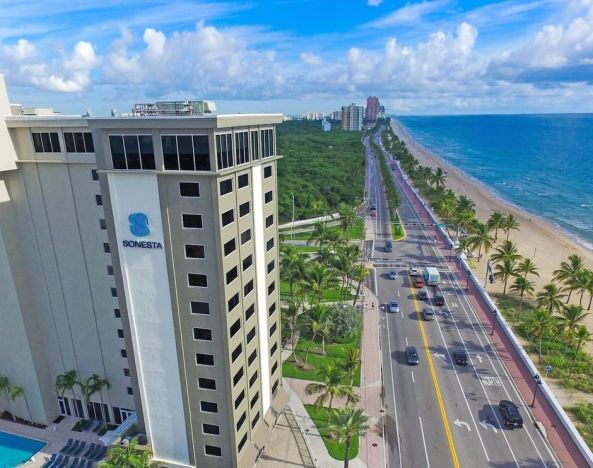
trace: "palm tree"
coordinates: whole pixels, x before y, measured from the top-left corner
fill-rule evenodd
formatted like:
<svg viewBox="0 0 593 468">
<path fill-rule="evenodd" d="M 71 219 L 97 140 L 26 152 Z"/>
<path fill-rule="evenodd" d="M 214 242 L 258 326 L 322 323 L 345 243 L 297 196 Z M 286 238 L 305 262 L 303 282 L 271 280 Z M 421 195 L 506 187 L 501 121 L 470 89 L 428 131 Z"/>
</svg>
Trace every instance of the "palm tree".
<svg viewBox="0 0 593 468">
<path fill-rule="evenodd" d="M 582 268 L 577 274 L 573 285 L 574 289 L 580 292 L 579 305 L 582 305 L 582 302 L 584 294 L 588 289 L 593 276 L 593 271 L 586 268 Z"/>
<path fill-rule="evenodd" d="M 330 434 L 340 442 L 344 444 L 344 468 L 348 468 L 349 464 L 349 450 L 353 439 L 356 439 L 365 433 L 369 426 L 367 417 L 361 409 L 356 409 L 349 407 L 334 410 L 332 421 L 328 427 Z"/>
<path fill-rule="evenodd" d="M 358 218 L 356 211 L 350 206 L 345 203 L 340 203 L 338 206 L 338 211 L 340 218 L 340 226 L 342 231 L 346 231 L 353 226 Z"/>
<path fill-rule="evenodd" d="M 319 244 L 319 249 L 321 250 L 323 246 L 327 241 L 330 231 L 325 222 L 318 222 L 315 226 L 314 230 L 312 231 L 310 241 L 315 244 Z"/>
<path fill-rule="evenodd" d="M 312 307 L 307 313 L 303 320 L 304 325 L 308 328 L 312 335 L 310 343 L 306 351 L 303 367 L 306 367 L 308 361 L 308 357 L 310 349 L 314 343 L 317 336 L 327 327 L 328 315 L 328 310 L 326 306 L 319 304 Z"/>
<path fill-rule="evenodd" d="M 474 249 L 478 247 L 478 262 L 481 257 L 481 251 L 483 247 L 486 253 L 492 248 L 494 240 L 490 235 L 490 231 L 487 225 L 482 223 L 478 223 L 475 228 L 473 235 L 469 237 L 469 241 Z"/>
<path fill-rule="evenodd" d="M 350 379 L 350 386 L 354 386 L 353 385 L 357 370 L 358 370 L 361 362 L 360 353 L 360 348 L 350 348 L 347 352 L 344 362 L 342 364 L 342 368 L 346 374 Z"/>
<path fill-rule="evenodd" d="M 508 215 L 504 217 L 504 220 L 502 224 L 502 228 L 506 234 L 506 240 L 508 240 L 509 236 L 511 230 L 518 230 L 520 225 L 516 217 L 512 214 L 508 214 Z"/>
<path fill-rule="evenodd" d="M 518 273 L 522 275 L 523 278 L 526 278 L 528 274 L 531 274 L 539 277 L 538 269 L 535 264 L 533 260 L 529 258 L 525 258 L 519 262 L 517 269 Z"/>
<path fill-rule="evenodd" d="M 99 462 L 98 466 L 101 468 L 155 468 L 160 465 L 152 461 L 152 453 L 149 448 L 144 447 L 141 449 L 136 448 L 138 442 L 138 438 L 134 437 L 127 446 L 112 446 L 107 453 L 106 460 Z"/>
<path fill-rule="evenodd" d="M 569 262 L 561 262 L 560 269 L 554 270 L 554 279 L 558 280 L 565 284 L 566 288 L 569 292 L 566 302 L 569 303 L 571 294 L 574 289 L 574 284 L 579 271 L 585 266 L 582 257 L 575 254 L 569 256 Z"/>
<path fill-rule="evenodd" d="M 86 381 L 79 381 L 78 385 L 80 388 L 87 411 L 89 414 L 89 419 L 98 419 L 94 406 L 91 402 L 92 397 L 98 390 L 98 386 L 92 377 L 88 377 Z M 89 406 L 91 407 L 94 418 L 91 416 L 91 412 Z"/>
<path fill-rule="evenodd" d="M 331 270 L 324 265 L 318 262 L 309 262 L 304 283 L 305 288 L 317 301 L 317 303 L 321 302 L 327 289 L 330 289 L 336 282 L 335 276 Z"/>
<path fill-rule="evenodd" d="M 468 210 L 463 210 L 465 211 L 458 212 L 456 218 L 456 222 L 458 226 L 466 231 L 470 231 L 476 220 L 475 217 L 475 213 Z"/>
<path fill-rule="evenodd" d="M 360 294 L 361 287 L 369 273 L 369 270 L 365 267 L 363 263 L 360 263 L 355 269 L 353 274 L 353 278 L 357 281 L 358 284 L 355 297 L 353 302 L 353 306 L 356 306 L 357 301 Z"/>
<path fill-rule="evenodd" d="M 104 423 L 105 428 L 107 423 L 104 413 L 104 409 L 103 390 L 108 390 L 112 387 L 109 380 L 105 378 L 101 378 L 98 374 L 93 374 L 89 379 L 90 383 L 94 388 L 94 393 L 98 392 L 100 394 L 101 408 L 101 417 Z"/>
<path fill-rule="evenodd" d="M 431 182 L 436 188 L 445 186 L 446 180 L 443 169 L 440 167 L 438 167 L 433 174 Z"/>
<path fill-rule="evenodd" d="M 576 329 L 574 335 L 574 339 L 576 342 L 575 351 L 573 361 L 570 368 L 568 379 L 570 379 L 572 375 L 577 359 L 579 353 L 582 345 L 585 343 L 593 341 L 592 333 L 590 333 L 585 325 L 579 325 Z"/>
<path fill-rule="evenodd" d="M 343 297 L 349 278 L 352 274 L 354 261 L 356 261 L 344 252 L 339 252 L 334 258 L 333 266 L 340 272 L 342 277 L 340 289 L 340 304 L 343 300 Z"/>
<path fill-rule="evenodd" d="M 506 295 L 507 282 L 511 277 L 516 276 L 517 272 L 515 265 L 515 262 L 509 259 L 506 259 L 501 263 L 496 264 L 494 270 L 495 270 L 494 275 L 495 277 L 504 281 L 503 296 Z"/>
<path fill-rule="evenodd" d="M 498 230 L 503 228 L 503 224 L 505 219 L 505 217 L 503 213 L 499 211 L 494 211 L 490 216 L 487 222 L 487 224 L 490 229 L 495 231 L 495 235 L 494 237 L 496 242 L 498 239 Z"/>
<path fill-rule="evenodd" d="M 458 213 L 467 212 L 471 212 L 474 216 L 475 214 L 475 203 L 468 197 L 464 195 L 461 195 L 457 200 L 457 211 Z"/>
<path fill-rule="evenodd" d="M 305 271 L 305 256 L 303 252 L 290 245 L 283 244 L 282 249 L 281 267 L 280 272 L 282 280 L 288 282 L 289 288 L 290 296 L 294 298 L 295 289 L 295 285 L 303 280 Z"/>
<path fill-rule="evenodd" d="M 334 397 L 346 397 L 348 404 L 356 403 L 360 398 L 354 392 L 351 386 L 343 384 L 344 373 L 335 365 L 330 364 L 319 368 L 318 373 L 321 378 L 321 382 L 316 382 L 308 384 L 305 389 L 306 393 L 310 395 L 320 393 L 322 394 L 316 400 L 314 404 L 321 408 L 329 398 L 329 409 L 331 410 Z"/>
<path fill-rule="evenodd" d="M 514 262 L 518 261 L 521 257 L 521 256 L 518 252 L 516 244 L 509 240 L 505 240 L 500 246 L 495 249 L 495 253 L 491 257 L 492 262 L 495 264 L 502 262 L 506 260 L 510 260 Z"/>
<path fill-rule="evenodd" d="M 587 284 L 587 291 L 590 296 L 590 299 L 589 304 L 587 310 L 590 310 L 593 300 L 593 275 L 589 275 L 589 280 Z"/>
<path fill-rule="evenodd" d="M 510 291 L 518 292 L 520 295 L 520 309 L 522 309 L 523 303 L 523 297 L 525 293 L 532 295 L 534 288 L 534 283 L 526 278 L 521 276 L 518 276 L 510 287 Z"/>
<path fill-rule="evenodd" d="M 293 361 L 298 365 L 298 359 L 296 353 L 296 336 L 298 331 L 298 327 L 300 320 L 300 316 L 302 313 L 302 303 L 296 299 L 293 298 L 289 300 L 287 308 L 282 308 L 283 316 L 288 323 L 291 335 L 291 341 Z"/>
<path fill-rule="evenodd" d="M 542 291 L 537 294 L 537 306 L 546 308 L 551 313 L 561 310 L 563 306 L 563 302 L 562 301 L 565 296 L 560 289 L 554 283 L 550 283 L 545 285 Z"/>
<path fill-rule="evenodd" d="M 558 318 L 562 330 L 565 331 L 567 336 L 569 340 L 574 336 L 574 333 L 577 327 L 584 319 L 589 314 L 584 312 L 582 307 L 577 305 L 569 305 L 564 307 L 561 314 Z"/>
<path fill-rule="evenodd" d="M 13 386 L 11 390 L 10 397 L 11 400 L 14 401 L 19 397 L 23 397 L 24 399 L 27 410 L 29 417 L 29 421 L 33 422 L 32 414 L 28 402 L 24 389 L 22 386 Z"/>
<path fill-rule="evenodd" d="M 14 413 L 14 411 L 12 407 L 12 401 L 10 397 L 11 385 L 9 378 L 5 376 L 0 376 L 0 393 L 2 393 L 3 392 L 8 402 L 10 409 L 11 414 L 13 421 L 16 421 L 16 417 Z"/>
<path fill-rule="evenodd" d="M 66 392 L 72 392 L 74 399 L 78 399 L 75 390 L 76 387 L 79 386 L 78 378 L 76 370 L 71 370 L 63 374 L 57 375 L 55 383 L 55 391 L 59 397 L 63 397 Z M 84 418 L 84 407 L 82 413 L 79 417 Z M 75 403 L 75 411 L 77 411 L 77 407 Z"/>
<path fill-rule="evenodd" d="M 528 323 L 528 332 L 538 339 L 538 361 L 541 365 L 542 345 L 544 339 L 554 332 L 555 319 L 551 311 L 544 309 L 536 309 L 529 322 Z"/>
</svg>

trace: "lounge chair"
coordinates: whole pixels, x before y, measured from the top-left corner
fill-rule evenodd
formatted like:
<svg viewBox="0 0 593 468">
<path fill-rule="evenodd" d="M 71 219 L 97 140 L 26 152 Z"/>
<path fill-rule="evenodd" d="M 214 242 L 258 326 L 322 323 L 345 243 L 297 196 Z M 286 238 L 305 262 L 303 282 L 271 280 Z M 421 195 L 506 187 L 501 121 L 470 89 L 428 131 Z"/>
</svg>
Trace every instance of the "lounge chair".
<svg viewBox="0 0 593 468">
<path fill-rule="evenodd" d="M 74 455 L 78 456 L 79 455 L 84 451 L 86 444 L 86 442 L 84 441 L 80 441 L 80 444 L 77 449 L 72 451 L 71 454 Z"/>
<path fill-rule="evenodd" d="M 84 468 L 92 468 L 94 463 L 93 461 L 87 460 L 85 465 Z"/>
<path fill-rule="evenodd" d="M 90 454 L 93 453 L 97 445 L 95 443 L 91 443 L 91 444 L 88 449 L 84 454 L 83 457 L 85 458 L 89 458 Z"/>
<path fill-rule="evenodd" d="M 100 448 L 98 452 L 95 457 L 95 460 L 99 461 L 100 460 L 104 458 L 107 452 L 107 447 L 103 446 L 100 446 Z"/>
<path fill-rule="evenodd" d="M 94 451 L 87 457 L 90 460 L 96 461 L 97 457 L 101 450 L 101 446 L 98 444 L 97 444 Z"/>
<path fill-rule="evenodd" d="M 42 467 L 43 468 L 48 468 L 52 465 L 53 465 L 56 460 L 57 456 L 57 454 L 55 453 L 53 453 L 50 458 Z"/>
<path fill-rule="evenodd" d="M 68 442 L 66 444 L 60 451 L 62 453 L 67 453 L 65 452 L 71 448 L 74 441 L 72 438 L 69 438 Z"/>
<path fill-rule="evenodd" d="M 73 444 L 68 449 L 63 451 L 63 453 L 68 454 L 72 454 L 79 448 L 81 441 L 77 439 L 73 441 Z"/>
</svg>

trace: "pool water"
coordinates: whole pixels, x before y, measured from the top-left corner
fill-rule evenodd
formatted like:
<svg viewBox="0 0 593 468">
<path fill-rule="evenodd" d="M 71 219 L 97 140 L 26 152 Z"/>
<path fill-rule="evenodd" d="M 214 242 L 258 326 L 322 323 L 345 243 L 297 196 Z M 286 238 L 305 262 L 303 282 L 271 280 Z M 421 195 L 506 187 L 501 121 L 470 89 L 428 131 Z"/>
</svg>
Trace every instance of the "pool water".
<svg viewBox="0 0 593 468">
<path fill-rule="evenodd" d="M 46 443 L 41 441 L 20 436 L 4 432 L 0 432 L 0 468 L 12 468 L 17 467 L 23 464 L 44 447 Z"/>
</svg>

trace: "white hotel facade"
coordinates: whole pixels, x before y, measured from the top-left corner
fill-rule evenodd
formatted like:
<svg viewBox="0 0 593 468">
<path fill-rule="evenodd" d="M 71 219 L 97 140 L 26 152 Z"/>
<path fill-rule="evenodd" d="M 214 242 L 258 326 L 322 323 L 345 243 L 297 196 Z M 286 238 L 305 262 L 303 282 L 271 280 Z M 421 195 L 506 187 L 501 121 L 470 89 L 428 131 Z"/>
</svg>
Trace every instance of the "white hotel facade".
<svg viewBox="0 0 593 468">
<path fill-rule="evenodd" d="M 24 110 L 9 105 L 4 79 L 0 76 L 0 375 L 24 388 L 33 421 L 48 425 L 60 414 L 107 420 L 118 425 L 133 416 L 149 437 L 156 459 L 166 467 L 251 466 L 270 435 L 272 424 L 288 399 L 281 383 L 279 278 L 275 125 L 283 120 L 281 115 L 209 115 L 197 117 L 158 117 L 88 118 Z M 73 369 L 82 381 L 95 374 L 110 381 L 110 388 L 92 396 L 87 405 L 78 392 L 56 393 L 55 378 Z M 29 420 L 24 400 L 13 403 L 16 415 Z M 0 411 L 9 409 L 2 399 Z"/>
</svg>

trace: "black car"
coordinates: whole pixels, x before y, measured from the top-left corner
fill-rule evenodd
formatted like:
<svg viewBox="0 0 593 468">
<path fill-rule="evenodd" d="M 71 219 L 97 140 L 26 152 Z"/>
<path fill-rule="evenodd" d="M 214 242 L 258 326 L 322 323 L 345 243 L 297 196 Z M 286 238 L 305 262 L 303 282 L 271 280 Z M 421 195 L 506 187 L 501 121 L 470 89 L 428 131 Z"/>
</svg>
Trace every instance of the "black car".
<svg viewBox="0 0 593 468">
<path fill-rule="evenodd" d="M 462 350 L 463 351 L 456 351 L 453 353 L 453 357 L 456 364 L 460 366 L 467 366 L 469 362 L 469 358 L 467 353 L 466 352 Z"/>
<path fill-rule="evenodd" d="M 523 420 L 518 407 L 514 402 L 507 400 L 501 400 L 499 403 L 499 410 L 502 416 L 504 425 L 511 428 L 523 428 Z"/>
<path fill-rule="evenodd" d="M 418 354 L 416 348 L 412 346 L 408 346 L 405 351 L 407 363 L 409 365 L 418 365 L 419 363 L 419 359 Z"/>
<path fill-rule="evenodd" d="M 420 289 L 417 294 L 418 299 L 421 300 L 428 300 L 428 294 L 426 290 L 424 289 Z"/>
<path fill-rule="evenodd" d="M 434 301 L 436 306 L 444 306 L 445 304 L 445 300 L 444 296 L 440 293 L 436 293 Z"/>
</svg>

